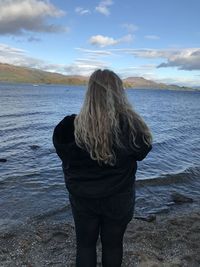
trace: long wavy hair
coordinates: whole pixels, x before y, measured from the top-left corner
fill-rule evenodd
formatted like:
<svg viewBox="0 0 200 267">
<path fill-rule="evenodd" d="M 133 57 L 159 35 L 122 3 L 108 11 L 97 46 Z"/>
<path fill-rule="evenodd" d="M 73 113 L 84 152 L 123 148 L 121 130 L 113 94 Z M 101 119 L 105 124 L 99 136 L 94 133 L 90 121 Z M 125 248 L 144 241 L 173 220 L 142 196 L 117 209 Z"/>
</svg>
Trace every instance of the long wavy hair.
<svg viewBox="0 0 200 267">
<path fill-rule="evenodd" d="M 85 149 L 89 152 L 92 159 L 97 160 L 99 164 L 106 163 L 104 164 L 115 165 L 116 161 L 116 156 L 114 147 L 117 148 L 124 148 L 123 136 L 126 135 L 129 141 L 129 146 L 136 150 L 140 148 L 136 142 L 136 137 L 139 133 L 142 137 L 145 144 L 150 145 L 152 141 L 152 137 L 148 127 L 139 114 L 136 113 L 128 101 L 123 87 L 122 80 L 112 71 L 106 69 L 104 70 L 96 70 L 90 77 L 84 102 L 79 114 L 75 118 L 74 124 L 75 128 L 75 141 L 78 146 Z M 123 132 L 122 125 L 126 124 L 126 132 Z"/>
</svg>

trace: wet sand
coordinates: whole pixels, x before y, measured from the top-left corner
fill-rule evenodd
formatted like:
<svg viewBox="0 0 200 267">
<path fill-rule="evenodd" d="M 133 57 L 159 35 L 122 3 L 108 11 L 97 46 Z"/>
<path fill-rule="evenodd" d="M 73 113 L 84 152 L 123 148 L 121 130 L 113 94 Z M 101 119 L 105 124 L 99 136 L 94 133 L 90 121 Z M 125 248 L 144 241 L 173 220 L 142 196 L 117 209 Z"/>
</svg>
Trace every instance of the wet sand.
<svg viewBox="0 0 200 267">
<path fill-rule="evenodd" d="M 189 206 L 186 211 L 177 213 L 156 215 L 156 220 L 149 222 L 138 219 L 133 219 L 130 223 L 126 232 L 124 240 L 124 257 L 122 266 L 139 267 L 200 267 L 200 211 L 192 211 Z M 74 226 L 68 223 L 54 222 L 40 220 L 17 226 L 1 229 L 0 234 L 0 267 L 48 267 L 46 266 L 62 267 L 75 266 L 75 239 Z M 101 256 L 100 251 L 101 249 L 99 241 L 98 243 L 98 266 L 101 266 L 100 261 Z"/>
</svg>

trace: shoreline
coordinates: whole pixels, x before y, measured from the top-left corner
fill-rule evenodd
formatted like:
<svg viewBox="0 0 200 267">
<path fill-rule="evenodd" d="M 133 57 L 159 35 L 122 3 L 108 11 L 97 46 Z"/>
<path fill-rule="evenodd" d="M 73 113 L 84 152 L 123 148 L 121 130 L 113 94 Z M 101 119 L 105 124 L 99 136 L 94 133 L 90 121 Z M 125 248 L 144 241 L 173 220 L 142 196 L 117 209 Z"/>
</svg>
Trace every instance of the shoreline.
<svg viewBox="0 0 200 267">
<path fill-rule="evenodd" d="M 75 84 L 77 83 L 44 83 L 30 82 L 6 81 L 0 81 L 0 86 L 1 84 L 10 85 L 29 85 L 34 87 L 45 86 L 62 86 L 83 87 L 87 86 L 87 83 Z M 182 88 L 180 85 L 180 88 L 174 88 L 169 86 L 169 88 L 149 87 L 146 86 L 142 87 L 135 87 L 134 85 L 132 86 L 124 86 L 124 89 L 127 90 L 151 90 L 166 91 L 191 92 L 200 92 L 200 88 L 195 88 L 191 87 Z"/>
<path fill-rule="evenodd" d="M 150 222 L 145 221 L 133 218 L 129 224 L 124 239 L 124 258 L 122 266 L 139 267 L 196 267 L 200 266 L 200 210 L 192 209 L 192 204 L 187 204 L 183 210 L 180 204 L 176 210 L 165 214 L 156 214 L 156 219 Z M 44 267 L 48 266 L 65 267 L 75 266 L 75 236 L 74 227 L 71 223 L 56 221 L 45 220 L 36 220 L 13 227 L 8 228 L 0 231 L 0 267 L 19 267 L 23 266 L 32 267 Z M 98 240 L 98 266 L 100 266 L 100 244 Z"/>
</svg>

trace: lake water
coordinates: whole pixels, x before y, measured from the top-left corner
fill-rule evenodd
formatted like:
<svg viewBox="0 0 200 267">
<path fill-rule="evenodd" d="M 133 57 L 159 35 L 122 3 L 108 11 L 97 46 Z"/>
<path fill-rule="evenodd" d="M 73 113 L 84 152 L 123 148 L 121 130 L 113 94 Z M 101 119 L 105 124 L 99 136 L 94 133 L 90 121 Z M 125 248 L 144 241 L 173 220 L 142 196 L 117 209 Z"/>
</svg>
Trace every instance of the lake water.
<svg viewBox="0 0 200 267">
<path fill-rule="evenodd" d="M 28 219 L 34 219 L 46 217 L 51 217 L 55 219 L 71 219 L 71 213 L 61 167 L 61 163 L 54 150 L 52 143 L 52 135 L 55 125 L 65 116 L 72 113 L 78 113 L 82 104 L 85 92 L 85 87 L 50 85 L 42 85 L 38 86 L 17 84 L 0 84 L 0 158 L 6 158 L 8 162 L 0 163 L 0 225 L 21 222 Z M 139 90 L 127 89 L 126 93 L 135 110 L 141 114 L 151 129 L 154 137 L 153 149 L 146 159 L 138 164 L 137 181 L 137 198 L 136 213 L 150 213 L 165 209 L 170 201 L 170 194 L 173 190 L 191 196 L 195 199 L 199 199 L 200 173 L 200 92 L 157 90 Z M 37 145 L 38 149 L 31 149 L 32 145 Z"/>
</svg>

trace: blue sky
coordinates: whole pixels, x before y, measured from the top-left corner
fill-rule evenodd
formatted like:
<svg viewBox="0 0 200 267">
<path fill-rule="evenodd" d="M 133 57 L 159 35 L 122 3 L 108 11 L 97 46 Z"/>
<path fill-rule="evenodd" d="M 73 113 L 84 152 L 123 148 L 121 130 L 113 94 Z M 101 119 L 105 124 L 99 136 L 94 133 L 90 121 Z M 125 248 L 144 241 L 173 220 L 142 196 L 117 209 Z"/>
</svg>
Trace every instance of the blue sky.
<svg viewBox="0 0 200 267">
<path fill-rule="evenodd" d="M 199 14 L 200 6 L 200 0 L 126 0 L 122 1 L 116 0 L 96 0 L 76 1 L 68 0 L 64 1 L 58 0 L 0 0 L 0 62 L 36 68 L 49 71 L 58 72 L 69 75 L 73 74 L 88 75 L 98 68 L 109 68 L 117 72 L 121 77 L 138 76 L 161 82 L 192 86 L 200 85 L 200 18 Z"/>
</svg>

